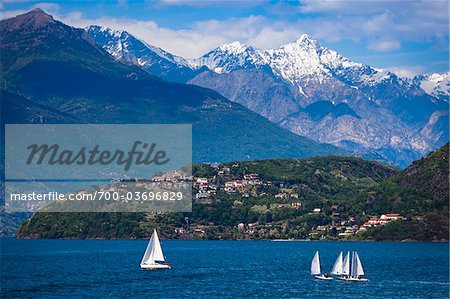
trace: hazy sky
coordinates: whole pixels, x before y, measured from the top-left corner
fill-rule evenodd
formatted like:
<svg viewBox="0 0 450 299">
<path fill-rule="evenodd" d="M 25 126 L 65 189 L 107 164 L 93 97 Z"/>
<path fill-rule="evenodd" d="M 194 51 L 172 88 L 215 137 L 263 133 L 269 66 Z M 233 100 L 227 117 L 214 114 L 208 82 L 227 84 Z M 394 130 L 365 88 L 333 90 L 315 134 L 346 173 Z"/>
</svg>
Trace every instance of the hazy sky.
<svg viewBox="0 0 450 299">
<path fill-rule="evenodd" d="M 54 1 L 0 0 L 0 18 L 4 19 L 22 13 L 35 7 L 39 7 L 65 23 L 78 27 L 83 27 L 93 24 L 107 26 L 114 29 L 124 29 L 151 44 L 162 48 L 174 54 L 189 58 L 195 58 L 224 43 L 238 40 L 258 48 L 276 48 L 285 43 L 295 41 L 301 34 L 306 33 L 318 40 L 321 45 L 334 49 L 353 60 L 377 67 L 390 69 L 404 75 L 411 75 L 419 73 L 448 71 L 449 55 L 449 0 L 429 1 L 396 0 L 386 1 L 364 1 L 308 0 L 290 2 L 263 0 L 239 1 L 224 0 L 208 1 L 159 0 L 149 1 Z"/>
</svg>

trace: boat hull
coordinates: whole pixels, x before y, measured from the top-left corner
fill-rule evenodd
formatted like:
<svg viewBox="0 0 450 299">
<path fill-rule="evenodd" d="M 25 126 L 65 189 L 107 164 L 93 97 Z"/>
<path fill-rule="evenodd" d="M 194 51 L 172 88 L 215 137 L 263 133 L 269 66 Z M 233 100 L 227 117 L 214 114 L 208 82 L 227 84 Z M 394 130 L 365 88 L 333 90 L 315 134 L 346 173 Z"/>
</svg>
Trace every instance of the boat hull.
<svg viewBox="0 0 450 299">
<path fill-rule="evenodd" d="M 331 277 L 326 277 L 322 275 L 318 276 L 314 276 L 314 279 L 321 280 L 325 280 L 330 281 L 328 280 L 333 280 L 333 278 Z"/>
<path fill-rule="evenodd" d="M 171 269 L 171 266 L 168 264 L 142 264 L 140 265 L 141 269 L 146 270 L 156 270 Z"/>
<path fill-rule="evenodd" d="M 366 278 L 349 277 L 337 277 L 337 280 L 351 282 L 367 282 L 370 281 Z"/>
</svg>

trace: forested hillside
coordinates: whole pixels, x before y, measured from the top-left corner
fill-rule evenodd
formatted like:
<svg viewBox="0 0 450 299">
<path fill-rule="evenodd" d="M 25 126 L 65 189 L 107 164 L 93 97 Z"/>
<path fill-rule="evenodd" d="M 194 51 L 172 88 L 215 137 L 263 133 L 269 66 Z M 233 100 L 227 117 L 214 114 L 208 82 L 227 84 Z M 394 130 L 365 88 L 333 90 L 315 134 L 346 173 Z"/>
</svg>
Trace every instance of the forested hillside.
<svg viewBox="0 0 450 299">
<path fill-rule="evenodd" d="M 75 214 L 38 213 L 22 225 L 17 237 L 56 238 L 147 238 L 152 227 L 158 227 L 165 238 L 236 239 L 363 239 L 386 240 L 448 240 L 448 155 L 449 143 L 440 149 L 402 171 L 376 163 L 355 158 L 335 157 L 323 157 L 304 159 L 282 159 L 240 162 L 211 165 L 207 164 L 195 165 L 193 170 L 195 179 L 209 183 L 194 183 L 194 203 L 192 213 L 142 214 L 138 213 L 124 214 L 79 213 Z M 397 220 L 384 222 L 379 217 L 384 214 L 389 215 L 394 213 Z M 376 219 L 383 225 L 368 225 Z"/>
</svg>

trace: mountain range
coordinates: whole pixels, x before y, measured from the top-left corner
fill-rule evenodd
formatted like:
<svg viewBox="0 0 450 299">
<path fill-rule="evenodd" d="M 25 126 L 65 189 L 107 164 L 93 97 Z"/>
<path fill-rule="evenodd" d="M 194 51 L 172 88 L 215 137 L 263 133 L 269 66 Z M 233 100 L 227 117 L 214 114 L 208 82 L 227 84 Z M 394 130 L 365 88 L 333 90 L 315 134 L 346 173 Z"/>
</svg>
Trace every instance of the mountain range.
<svg viewBox="0 0 450 299">
<path fill-rule="evenodd" d="M 230 101 L 214 91 L 197 86 L 167 82 L 132 64 L 119 62 L 105 50 L 98 46 L 86 31 L 66 25 L 39 9 L 0 22 L 0 36 L 2 119 L 2 125 L 6 123 L 118 123 L 193 124 L 193 162 L 204 162 L 258 159 L 281 157 L 302 157 L 346 153 L 335 146 L 318 143 L 307 138 L 296 135 L 272 123 L 263 117 L 241 105 Z M 160 69 L 166 69 L 167 65 L 160 65 Z M 173 56 L 165 54 L 166 60 Z"/>
<path fill-rule="evenodd" d="M 329 143 L 352 152 L 374 152 L 395 164 L 403 167 L 449 140 L 449 83 L 450 73 L 417 76 L 412 79 L 402 78 L 387 70 L 376 68 L 353 61 L 328 48 L 322 46 L 308 35 L 302 35 L 297 41 L 284 45 L 277 49 L 257 49 L 240 42 L 225 44 L 196 59 L 185 59 L 171 54 L 159 48 L 149 45 L 128 33 L 98 26 L 89 26 L 86 31 L 100 47 L 119 60 L 138 65 L 153 74 L 169 81 L 184 82 L 212 89 L 234 102 L 241 104 L 278 125 L 298 135 L 307 137 L 318 142 Z"/>
</svg>

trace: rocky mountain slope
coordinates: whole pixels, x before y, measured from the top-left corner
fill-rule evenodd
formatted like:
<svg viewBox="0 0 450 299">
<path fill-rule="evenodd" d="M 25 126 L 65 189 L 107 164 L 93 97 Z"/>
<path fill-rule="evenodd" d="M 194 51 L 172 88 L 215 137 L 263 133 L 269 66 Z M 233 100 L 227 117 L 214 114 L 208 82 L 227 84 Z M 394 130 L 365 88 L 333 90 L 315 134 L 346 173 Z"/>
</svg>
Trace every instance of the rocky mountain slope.
<svg viewBox="0 0 450 299">
<path fill-rule="evenodd" d="M 297 41 L 284 45 L 277 49 L 256 49 L 239 41 L 223 45 L 197 59 L 187 61 L 181 58 L 169 59 L 181 69 L 190 66 L 194 73 L 190 73 L 191 79 L 187 82 L 215 90 L 231 100 L 244 105 L 275 123 L 299 135 L 308 137 L 317 141 L 330 143 L 349 150 L 365 152 L 376 152 L 399 166 L 406 166 L 413 160 L 448 141 L 448 74 L 417 77 L 412 80 L 399 77 L 388 71 L 371 67 L 351 60 L 330 49 L 324 47 L 307 35 L 303 35 Z M 114 34 L 103 34 L 101 39 L 91 35 L 102 47 L 117 58 L 131 62 L 136 61 L 141 65 L 145 64 L 145 56 L 136 53 L 135 46 L 127 42 L 128 38 L 122 38 L 120 42 L 113 38 Z M 321 113 L 310 115 L 311 110 L 317 111 L 321 107 L 325 108 Z M 114 36 L 128 36 L 128 33 L 122 31 Z M 182 73 L 179 78 L 183 80 L 190 78 Z M 114 32 L 108 29 L 97 29 L 103 32 Z M 127 47 L 119 46 L 125 42 Z M 165 55 L 158 55 L 162 60 Z M 152 74 L 159 75 L 157 70 Z M 106 44 L 104 38 L 110 40 Z M 113 50 L 120 47 L 121 51 Z"/>
</svg>

